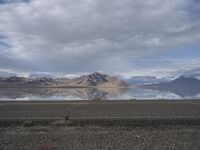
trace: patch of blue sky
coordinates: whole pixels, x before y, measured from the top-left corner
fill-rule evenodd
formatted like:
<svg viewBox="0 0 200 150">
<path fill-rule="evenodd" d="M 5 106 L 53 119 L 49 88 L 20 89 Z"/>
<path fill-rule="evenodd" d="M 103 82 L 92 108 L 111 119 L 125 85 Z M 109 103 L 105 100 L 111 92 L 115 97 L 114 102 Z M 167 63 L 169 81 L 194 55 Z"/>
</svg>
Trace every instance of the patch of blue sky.
<svg viewBox="0 0 200 150">
<path fill-rule="evenodd" d="M 135 69 L 139 69 L 152 68 L 157 66 L 161 66 L 167 64 L 172 64 L 177 62 L 181 60 L 181 62 L 187 62 L 187 60 L 195 59 L 197 60 L 199 59 L 200 61 L 200 44 L 197 44 L 193 45 L 182 47 L 175 48 L 164 51 L 160 53 L 157 53 L 153 55 L 148 56 L 144 58 L 136 60 L 134 60 L 131 62 Z"/>
<path fill-rule="evenodd" d="M 169 59 L 187 59 L 196 58 L 200 58 L 200 44 L 193 44 L 195 45 L 186 46 L 172 49 L 165 52 L 164 56 L 160 56 L 162 57 L 160 58 L 164 57 L 166 60 L 166 58 Z"/>
<path fill-rule="evenodd" d="M 0 43 L 1 47 L 7 47 L 7 48 L 11 47 L 9 44 L 4 42 L 0 40 Z"/>
<path fill-rule="evenodd" d="M 0 47 L 4 47 L 8 48 L 12 46 L 5 41 L 7 38 L 4 36 L 0 34 Z"/>
<path fill-rule="evenodd" d="M 200 0 L 193 0 L 193 3 L 189 6 L 189 10 L 191 17 L 191 19 L 200 19 Z"/>
<path fill-rule="evenodd" d="M 13 3 L 18 3 L 23 2 L 27 3 L 31 0 L 0 0 L 0 4 L 4 4 Z"/>
</svg>

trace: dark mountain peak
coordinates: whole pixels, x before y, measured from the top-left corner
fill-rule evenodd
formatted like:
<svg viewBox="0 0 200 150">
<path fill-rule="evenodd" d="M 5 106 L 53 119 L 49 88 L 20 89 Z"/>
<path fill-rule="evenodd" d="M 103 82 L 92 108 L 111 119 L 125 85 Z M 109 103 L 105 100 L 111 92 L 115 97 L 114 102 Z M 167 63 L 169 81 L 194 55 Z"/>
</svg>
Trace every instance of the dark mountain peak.
<svg viewBox="0 0 200 150">
<path fill-rule="evenodd" d="M 87 77 L 92 79 L 99 80 L 97 81 L 105 80 L 108 75 L 103 74 L 98 72 L 94 72 L 94 73 L 88 75 Z"/>
<path fill-rule="evenodd" d="M 41 82 L 52 82 L 54 80 L 52 78 L 44 77 L 40 77 L 42 78 L 37 78 L 32 81 Z"/>
<path fill-rule="evenodd" d="M 189 77 L 183 76 L 178 77 L 180 78 L 176 78 L 179 79 L 187 79 Z"/>
<path fill-rule="evenodd" d="M 144 88 L 156 90 L 163 91 L 171 92 L 182 97 L 184 97 L 194 95 L 194 96 L 200 93 L 200 80 L 197 79 L 193 77 L 180 76 L 180 77 L 170 82 L 160 83 L 147 85 L 143 85 Z"/>
<path fill-rule="evenodd" d="M 184 82 L 191 83 L 195 83 L 200 82 L 200 80 L 197 79 L 193 77 L 180 76 L 180 77 L 172 81 L 174 83 L 186 83 Z"/>
<path fill-rule="evenodd" d="M 107 76 L 107 75 L 102 73 L 96 72 L 90 74 L 87 76 Z"/>
<path fill-rule="evenodd" d="M 104 74 L 102 74 L 98 72 L 94 72 L 94 73 L 87 75 L 82 76 L 79 78 L 73 80 L 77 80 L 79 81 L 78 84 L 84 84 L 88 86 L 96 86 L 103 83 L 108 82 L 108 80 L 106 79 L 108 76 Z"/>
<path fill-rule="evenodd" d="M 73 79 L 73 83 L 76 83 L 76 85 L 91 86 L 101 86 L 112 87 L 127 86 L 125 82 L 117 78 L 118 77 L 111 76 L 97 72 L 94 72 L 94 73 L 87 75 L 82 76 L 78 78 Z"/>
<path fill-rule="evenodd" d="M 198 80 L 194 77 L 188 77 L 183 75 L 178 78 L 176 79 L 186 79 L 184 80 L 190 79 L 194 79 Z"/>
<path fill-rule="evenodd" d="M 0 80 L 2 84 L 3 82 L 5 84 L 6 83 L 10 84 L 15 83 L 21 83 L 19 84 L 27 82 L 28 79 L 27 79 L 23 77 L 11 76 L 13 77 L 5 78 L 4 78 Z"/>
<path fill-rule="evenodd" d="M 6 78 L 6 81 L 21 81 L 27 79 L 23 77 L 11 76 L 13 77 L 10 77 Z"/>
</svg>

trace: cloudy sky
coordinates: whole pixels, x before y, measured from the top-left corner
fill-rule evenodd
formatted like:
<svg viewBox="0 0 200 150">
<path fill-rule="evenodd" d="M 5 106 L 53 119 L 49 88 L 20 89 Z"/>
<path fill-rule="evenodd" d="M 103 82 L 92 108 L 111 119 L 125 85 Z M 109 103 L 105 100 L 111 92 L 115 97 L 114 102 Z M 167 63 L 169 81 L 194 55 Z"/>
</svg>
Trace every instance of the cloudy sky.
<svg viewBox="0 0 200 150">
<path fill-rule="evenodd" d="M 200 64 L 200 0 L 108 0 L 69 0 L 0 0 L 0 71 L 16 73 L 23 75 L 31 73 L 44 72 L 52 74 L 79 74 L 97 71 L 113 74 L 119 74 L 125 76 L 147 75 L 166 76 L 171 76 L 178 75 L 191 70 L 199 70 Z"/>
</svg>

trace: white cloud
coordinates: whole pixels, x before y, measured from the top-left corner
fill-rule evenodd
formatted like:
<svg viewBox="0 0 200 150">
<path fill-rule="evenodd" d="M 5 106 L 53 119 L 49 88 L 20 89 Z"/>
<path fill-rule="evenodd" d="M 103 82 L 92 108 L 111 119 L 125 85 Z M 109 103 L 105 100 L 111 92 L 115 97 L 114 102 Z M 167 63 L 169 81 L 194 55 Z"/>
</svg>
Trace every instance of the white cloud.
<svg viewBox="0 0 200 150">
<path fill-rule="evenodd" d="M 89 74 L 87 73 L 77 73 L 75 74 L 67 74 L 63 76 L 66 78 L 71 79 L 79 77 L 83 75 Z"/>
<path fill-rule="evenodd" d="M 111 72 L 129 70 L 133 69 L 132 61 L 170 49 L 180 45 L 185 45 L 198 42 L 200 41 L 200 28 L 198 19 L 194 20 L 190 7 L 196 10 L 199 7 L 194 6 L 194 0 L 133 0 L 110 0 L 109 2 L 105 0 L 80 0 L 76 1 L 72 0 L 33 0 L 28 3 L 12 3 L 0 6 L 0 33 L 8 38 L 7 42 L 12 46 L 8 49 L 0 48 L 0 68 L 8 68 L 26 72 L 38 71 L 41 72 L 64 72 L 68 73 L 85 72 L 90 72 L 100 70 Z"/>
</svg>

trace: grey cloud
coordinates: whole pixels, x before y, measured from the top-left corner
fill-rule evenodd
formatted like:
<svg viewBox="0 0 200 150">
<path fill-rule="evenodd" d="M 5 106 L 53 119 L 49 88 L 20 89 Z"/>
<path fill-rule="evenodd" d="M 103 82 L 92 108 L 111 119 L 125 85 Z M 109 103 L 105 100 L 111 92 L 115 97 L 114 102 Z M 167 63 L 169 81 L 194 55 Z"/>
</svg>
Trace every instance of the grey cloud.
<svg viewBox="0 0 200 150">
<path fill-rule="evenodd" d="M 189 44 L 200 41 L 200 22 L 198 19 L 191 21 L 193 12 L 199 8 L 194 5 L 195 0 L 142 0 L 110 0 L 109 3 L 105 0 L 80 0 L 76 1 L 72 0 L 33 0 L 26 4 L 22 3 L 15 3 L 8 5 L 4 5 L 0 6 L 0 32 L 7 37 L 11 48 L 5 50 L 0 47 L 0 53 L 5 54 L 0 61 L 1 67 L 20 69 L 24 71 L 30 71 L 30 70 L 50 72 L 87 72 L 99 70 L 111 71 L 112 72 L 127 69 L 132 69 L 132 60 L 136 60 L 180 45 Z"/>
<path fill-rule="evenodd" d="M 184 72 L 184 76 L 191 77 L 195 77 L 200 78 L 200 68 L 199 67 L 195 67 L 197 68 L 194 68 L 190 70 L 188 70 Z"/>
<path fill-rule="evenodd" d="M 8 77 L 17 76 L 17 74 L 10 73 L 6 72 L 0 71 L 0 77 Z"/>
</svg>

